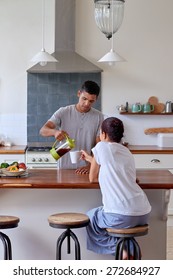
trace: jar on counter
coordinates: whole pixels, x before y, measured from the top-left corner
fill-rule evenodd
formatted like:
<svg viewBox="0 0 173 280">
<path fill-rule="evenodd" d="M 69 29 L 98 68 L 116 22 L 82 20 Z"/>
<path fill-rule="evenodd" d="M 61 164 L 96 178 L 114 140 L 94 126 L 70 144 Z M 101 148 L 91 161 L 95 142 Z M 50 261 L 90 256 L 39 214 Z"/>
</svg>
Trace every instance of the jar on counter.
<svg viewBox="0 0 173 280">
<path fill-rule="evenodd" d="M 75 147 L 75 140 L 68 137 L 67 137 L 61 141 L 56 140 L 51 150 L 50 151 L 51 154 L 55 160 L 59 160 L 59 159 L 73 148 Z"/>
</svg>

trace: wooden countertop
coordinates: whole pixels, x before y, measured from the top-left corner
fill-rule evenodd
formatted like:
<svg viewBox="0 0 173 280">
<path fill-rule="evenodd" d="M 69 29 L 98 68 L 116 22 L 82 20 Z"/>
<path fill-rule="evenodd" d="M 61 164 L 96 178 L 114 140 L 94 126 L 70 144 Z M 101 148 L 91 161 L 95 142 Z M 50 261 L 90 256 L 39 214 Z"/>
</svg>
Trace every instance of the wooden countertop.
<svg viewBox="0 0 173 280">
<path fill-rule="evenodd" d="M 0 188 L 15 188 L 20 189 L 18 188 L 52 189 L 95 189 L 99 188 L 99 183 L 90 183 L 87 175 L 81 175 L 75 174 L 74 170 L 70 170 L 42 169 L 29 169 L 27 177 L 16 178 L 12 177 L 0 177 Z M 137 176 L 139 180 L 139 185 L 144 189 L 173 189 L 173 174 L 167 170 L 158 170 L 138 169 L 137 172 Z"/>
<path fill-rule="evenodd" d="M 128 147 L 133 154 L 169 154 L 173 154 L 173 148 L 169 147 L 159 147 L 156 145 L 129 145 Z M 27 146 L 25 145 L 13 145 L 15 146 L 8 147 L 0 146 L 0 154 L 25 154 L 25 153 Z"/>
<path fill-rule="evenodd" d="M 8 147 L 0 146 L 0 154 L 25 154 L 25 153 L 27 146 L 25 145 L 13 145 L 15 146 Z"/>
<path fill-rule="evenodd" d="M 128 147 L 132 153 L 133 154 L 173 154 L 173 148 L 171 147 L 159 147 L 155 145 L 129 145 Z"/>
</svg>

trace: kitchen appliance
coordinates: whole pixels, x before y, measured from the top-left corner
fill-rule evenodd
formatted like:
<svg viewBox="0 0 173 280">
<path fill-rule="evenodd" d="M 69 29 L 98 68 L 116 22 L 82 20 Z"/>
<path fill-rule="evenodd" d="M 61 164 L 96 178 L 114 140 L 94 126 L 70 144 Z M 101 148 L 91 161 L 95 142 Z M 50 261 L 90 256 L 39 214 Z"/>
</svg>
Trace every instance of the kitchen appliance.
<svg viewBox="0 0 173 280">
<path fill-rule="evenodd" d="M 160 147 L 173 147 L 173 133 L 158 133 L 157 136 L 157 145 Z"/>
<path fill-rule="evenodd" d="M 75 18 L 76 4 L 76 0 L 56 0 L 55 3 L 55 52 L 51 54 L 51 55 L 60 62 L 50 62 L 43 66 L 38 63 L 30 68 L 28 72 L 35 73 L 83 73 L 98 72 L 103 70 L 97 66 L 84 57 L 78 54 L 75 49 Z"/>
<path fill-rule="evenodd" d="M 55 137 L 47 137 L 47 139 L 38 133 L 40 129 L 53 113 L 61 107 L 76 103 L 76 94 L 82 84 L 87 80 L 92 80 L 101 85 L 101 75 L 102 69 L 92 63 L 80 55 L 76 53 L 75 48 L 75 4 L 76 0 L 55 0 L 55 51 L 52 55 L 60 61 L 58 62 L 49 62 L 43 68 L 39 63 L 31 67 L 27 71 L 27 143 L 36 142 L 55 141 Z M 96 103 L 92 106 L 97 110 L 101 110 L 101 101 L 102 97 L 100 93 Z"/>
<path fill-rule="evenodd" d="M 52 156 L 50 153 L 50 151 L 52 147 L 50 146 L 29 146 L 26 151 L 26 162 L 27 168 L 32 169 L 30 168 L 47 169 L 52 169 L 57 168 L 57 162 Z"/>
<path fill-rule="evenodd" d="M 171 101 L 167 101 L 166 103 L 166 107 L 165 112 L 167 113 L 171 113 L 172 111 L 172 105 Z"/>
<path fill-rule="evenodd" d="M 117 108 L 119 112 L 119 113 L 126 112 L 126 107 L 124 105 L 120 105 L 120 107 L 118 104 Z"/>
<path fill-rule="evenodd" d="M 75 147 L 75 140 L 70 138 L 66 136 L 66 138 L 61 141 L 58 141 L 56 140 L 51 150 L 50 151 L 51 154 L 55 160 L 57 160 L 72 149 L 73 148 Z"/>
</svg>

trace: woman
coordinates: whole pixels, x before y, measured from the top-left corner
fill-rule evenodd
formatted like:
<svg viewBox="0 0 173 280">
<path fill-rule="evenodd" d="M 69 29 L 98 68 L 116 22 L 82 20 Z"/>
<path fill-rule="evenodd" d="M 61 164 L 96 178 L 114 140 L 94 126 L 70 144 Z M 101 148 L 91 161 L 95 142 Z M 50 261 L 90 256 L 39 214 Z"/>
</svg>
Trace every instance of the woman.
<svg viewBox="0 0 173 280">
<path fill-rule="evenodd" d="M 111 117 L 104 120 L 101 126 L 100 136 L 101 142 L 97 143 L 95 147 L 92 150 L 93 156 L 89 155 L 86 151 L 82 150 L 82 158 L 91 163 L 89 174 L 89 178 L 90 182 L 99 182 L 102 195 L 102 200 L 103 206 L 98 207 L 91 210 L 87 213 L 91 221 L 87 229 L 87 249 L 88 249 L 100 254 L 114 254 L 115 250 L 116 238 L 109 236 L 105 228 L 109 228 L 113 227 L 118 228 L 127 228 L 147 224 L 151 207 L 146 195 L 137 183 L 135 165 L 133 156 L 127 147 L 123 146 L 121 143 L 124 131 L 124 127 L 122 122 L 119 118 Z M 126 259 L 126 252 L 124 252 L 123 258 Z"/>
</svg>

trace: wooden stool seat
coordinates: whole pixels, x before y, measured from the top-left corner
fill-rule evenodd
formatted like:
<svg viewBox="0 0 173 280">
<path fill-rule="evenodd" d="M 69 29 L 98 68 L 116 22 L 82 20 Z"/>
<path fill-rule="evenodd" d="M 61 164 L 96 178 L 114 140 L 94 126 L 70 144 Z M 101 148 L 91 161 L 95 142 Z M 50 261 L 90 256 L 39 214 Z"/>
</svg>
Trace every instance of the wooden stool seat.
<svg viewBox="0 0 173 280">
<path fill-rule="evenodd" d="M 116 234 L 116 236 L 120 235 L 122 238 L 122 235 L 127 236 L 137 236 L 146 235 L 148 232 L 149 226 L 147 225 L 142 225 L 144 226 L 139 226 L 131 228 L 109 228 L 105 229 L 111 234 L 112 232 L 112 234 Z"/>
<path fill-rule="evenodd" d="M 17 227 L 20 220 L 19 218 L 14 216 L 10 216 L 0 215 L 0 229 L 4 229 Z"/>
<path fill-rule="evenodd" d="M 10 216 L 0 215 L 0 229 L 8 229 L 17 227 L 20 220 L 19 218 L 14 216 Z M 2 232 L 0 232 L 0 238 L 3 244 L 4 248 L 4 260 L 12 260 L 12 250 L 10 238 L 5 234 Z"/>
<path fill-rule="evenodd" d="M 67 227 L 71 228 L 75 228 L 84 227 L 89 223 L 89 219 L 87 215 L 80 213 L 60 213 L 56 214 L 50 215 L 48 219 L 50 226 L 60 228 L 67 228 Z"/>
<path fill-rule="evenodd" d="M 149 227 L 146 223 L 146 225 L 133 227 L 134 228 L 106 228 L 107 231 L 109 235 L 118 238 L 115 251 L 115 259 L 118 260 L 122 260 L 123 258 L 123 250 L 126 250 L 127 252 L 127 259 L 131 259 L 130 252 L 130 245 L 132 246 L 133 254 L 133 259 L 136 260 L 140 260 L 141 258 L 141 251 L 140 247 L 138 243 L 135 239 L 135 237 L 147 235 Z"/>
<path fill-rule="evenodd" d="M 67 238 L 67 253 L 70 254 L 71 250 L 70 242 L 70 238 L 74 239 L 75 247 L 75 257 L 76 261 L 81 259 L 80 255 L 80 245 L 77 237 L 71 229 L 72 228 L 79 228 L 84 227 L 88 225 L 90 221 L 88 216 L 82 213 L 71 213 L 65 212 L 67 213 L 62 213 L 54 214 L 48 217 L 48 221 L 50 226 L 54 228 L 61 228 L 66 229 L 59 237 L 57 241 L 56 252 L 56 258 L 57 260 L 61 260 L 61 249 L 63 241 Z"/>
</svg>

